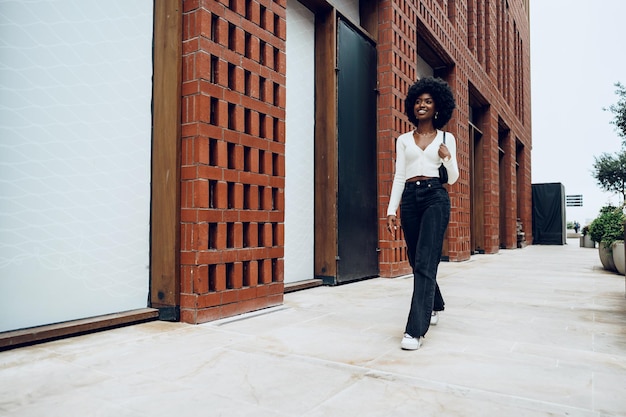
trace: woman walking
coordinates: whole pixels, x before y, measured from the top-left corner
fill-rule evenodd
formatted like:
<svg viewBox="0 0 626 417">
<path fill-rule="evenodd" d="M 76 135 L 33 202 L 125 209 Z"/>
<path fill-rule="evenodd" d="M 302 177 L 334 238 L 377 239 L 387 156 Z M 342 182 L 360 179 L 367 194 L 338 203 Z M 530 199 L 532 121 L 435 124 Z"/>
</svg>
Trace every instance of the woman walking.
<svg viewBox="0 0 626 417">
<path fill-rule="evenodd" d="M 455 105 L 454 96 L 448 84 L 440 78 L 427 77 L 418 81 L 410 87 L 405 102 L 405 112 L 415 129 L 399 136 L 396 142 L 396 158 L 395 173 L 387 213 L 387 228 L 393 234 L 399 225 L 396 214 L 399 205 L 401 210 L 401 224 L 407 248 L 409 262 L 413 270 L 414 282 L 412 299 L 404 336 L 401 342 L 401 348 L 407 350 L 418 350 L 430 325 L 438 323 L 438 312 L 444 310 L 444 301 L 436 281 L 436 277 L 441 255 L 443 240 L 450 216 L 450 200 L 439 176 L 439 169 L 442 164 L 446 168 L 448 177 L 447 182 L 452 185 L 460 177 L 456 156 L 456 139 L 452 134 L 441 130 L 451 118 Z"/>
</svg>

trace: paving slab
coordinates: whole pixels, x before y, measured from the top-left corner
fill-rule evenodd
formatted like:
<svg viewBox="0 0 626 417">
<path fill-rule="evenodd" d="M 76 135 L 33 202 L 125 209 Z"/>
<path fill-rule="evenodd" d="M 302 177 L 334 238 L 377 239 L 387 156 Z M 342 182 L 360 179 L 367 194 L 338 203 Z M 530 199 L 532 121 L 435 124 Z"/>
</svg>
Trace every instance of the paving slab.
<svg viewBox="0 0 626 417">
<path fill-rule="evenodd" d="M 537 245 L 490 255 L 475 255 L 465 262 L 445 262 L 440 265 L 439 282 L 447 305 L 438 325 L 431 328 L 421 349 L 403 352 L 399 346 L 411 297 L 412 277 L 378 278 L 332 287 L 318 287 L 286 294 L 284 305 L 202 325 L 162 322 L 151 322 L 0 352 L 0 416 L 216 416 L 319 417 L 337 416 L 582 417 L 626 417 L 626 305 L 624 276 L 603 270 L 596 249 L 580 248 L 577 239 L 569 239 L 566 246 Z"/>
</svg>

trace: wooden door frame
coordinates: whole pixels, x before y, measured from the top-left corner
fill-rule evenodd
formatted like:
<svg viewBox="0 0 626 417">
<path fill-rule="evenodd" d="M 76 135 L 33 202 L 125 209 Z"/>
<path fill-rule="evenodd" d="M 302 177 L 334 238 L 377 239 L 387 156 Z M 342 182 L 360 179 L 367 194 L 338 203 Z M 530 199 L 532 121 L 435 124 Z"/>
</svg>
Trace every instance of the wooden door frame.
<svg viewBox="0 0 626 417">
<path fill-rule="evenodd" d="M 337 80 L 337 29 L 339 12 L 324 0 L 298 0 L 315 14 L 315 130 L 314 134 L 315 146 L 314 162 L 315 166 L 314 207 L 315 226 L 314 247 L 314 278 L 321 279 L 326 283 L 335 283 L 337 275 L 338 239 L 337 234 L 338 227 L 337 208 L 338 180 L 338 155 L 337 138 L 338 130 L 337 119 L 338 103 Z M 362 34 L 376 43 L 377 29 L 378 3 L 374 1 L 360 2 L 359 9 L 362 26 L 357 28 Z"/>
<path fill-rule="evenodd" d="M 508 210 L 508 204 L 506 200 L 506 192 L 505 188 L 507 183 L 505 183 L 507 167 L 507 158 L 506 151 L 500 146 L 498 146 L 498 172 L 499 184 L 498 188 L 499 192 L 499 248 L 507 248 L 507 234 L 508 236 L 507 223 L 508 220 L 506 215 Z"/>
<path fill-rule="evenodd" d="M 315 278 L 321 279 L 325 282 L 334 282 L 337 272 L 337 204 L 338 182 L 337 147 L 336 141 L 337 135 L 337 83 L 336 68 L 337 16 L 334 8 L 316 10 L 315 47 L 315 128 L 314 136 L 315 144 L 314 163 L 315 167 L 314 204 L 315 231 L 314 236 L 314 270 Z"/>
<path fill-rule="evenodd" d="M 150 277 L 149 306 L 159 309 L 159 318 L 163 320 L 179 321 L 180 271 L 179 265 L 180 249 L 180 171 L 182 48 L 182 1 L 154 1 L 153 83 L 152 154 L 150 238 Z"/>
<path fill-rule="evenodd" d="M 470 157 L 471 170 L 470 175 L 470 217 L 471 221 L 470 226 L 470 253 L 484 253 L 484 157 L 483 134 L 479 128 L 470 122 L 468 131 L 469 133 Z"/>
</svg>

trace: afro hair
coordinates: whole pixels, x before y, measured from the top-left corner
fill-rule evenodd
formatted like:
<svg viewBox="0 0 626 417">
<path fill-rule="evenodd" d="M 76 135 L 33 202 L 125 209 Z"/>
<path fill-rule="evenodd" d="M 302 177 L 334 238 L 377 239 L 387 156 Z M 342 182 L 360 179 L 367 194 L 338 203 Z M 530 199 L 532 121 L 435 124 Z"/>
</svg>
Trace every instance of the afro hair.
<svg viewBox="0 0 626 417">
<path fill-rule="evenodd" d="M 430 94 L 433 98 L 437 115 L 433 120 L 433 125 L 436 129 L 440 129 L 448 123 L 456 106 L 455 100 L 451 89 L 447 82 L 440 78 L 428 77 L 424 77 L 416 82 L 410 87 L 405 100 L 405 112 L 410 122 L 417 127 L 418 121 L 413 111 L 414 104 L 419 96 L 425 93 Z"/>
</svg>

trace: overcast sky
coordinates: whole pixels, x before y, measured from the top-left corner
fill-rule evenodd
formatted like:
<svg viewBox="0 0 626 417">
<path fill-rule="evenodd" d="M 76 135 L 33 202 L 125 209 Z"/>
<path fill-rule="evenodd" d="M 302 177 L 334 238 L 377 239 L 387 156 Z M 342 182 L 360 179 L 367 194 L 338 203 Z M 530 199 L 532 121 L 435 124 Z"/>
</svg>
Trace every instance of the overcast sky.
<svg viewBox="0 0 626 417">
<path fill-rule="evenodd" d="M 618 196 L 601 191 L 591 173 L 595 157 L 604 152 L 613 153 L 620 150 L 621 140 L 611 122 L 613 114 L 602 109 L 618 102 L 614 84 L 618 81 L 626 85 L 626 56 L 624 44 L 626 37 L 626 0 L 598 0 L 591 2 L 580 0 L 530 0 L 531 45 L 531 89 L 533 149 L 532 154 L 532 184 L 558 182 L 564 184 L 566 195 L 583 194 L 583 208 L 567 207 L 567 221 L 578 220 L 583 226 L 596 217 L 600 208 L 608 203 L 618 204 L 620 200 Z"/>
</svg>

